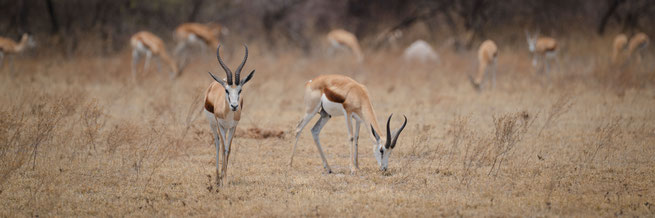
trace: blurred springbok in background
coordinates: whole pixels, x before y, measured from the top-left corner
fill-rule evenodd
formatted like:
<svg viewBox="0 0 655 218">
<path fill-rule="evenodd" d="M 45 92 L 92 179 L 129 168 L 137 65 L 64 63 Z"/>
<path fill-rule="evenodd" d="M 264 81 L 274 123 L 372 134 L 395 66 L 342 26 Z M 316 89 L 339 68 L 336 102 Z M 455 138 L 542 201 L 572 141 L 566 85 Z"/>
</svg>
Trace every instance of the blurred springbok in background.
<svg viewBox="0 0 655 218">
<path fill-rule="evenodd" d="M 526 29 L 525 33 L 529 48 L 529 51 L 533 54 L 533 58 L 532 63 L 533 67 L 537 67 L 539 61 L 542 62 L 542 66 L 538 68 L 537 72 L 542 72 L 545 68 L 545 73 L 547 77 L 550 69 L 550 65 L 549 60 L 554 58 L 557 63 L 558 42 L 554 38 L 548 37 L 539 36 L 539 30 L 534 35 L 530 35 Z"/>
<path fill-rule="evenodd" d="M 331 44 L 328 48 L 328 54 L 332 56 L 336 49 L 340 49 L 345 48 L 349 49 L 355 56 L 359 63 L 363 62 L 364 56 L 360 47 L 357 37 L 353 34 L 345 30 L 341 29 L 337 29 L 330 31 L 327 35 L 327 41 Z"/>
<path fill-rule="evenodd" d="M 628 43 L 628 39 L 626 35 L 621 33 L 616 36 L 615 37 L 613 41 L 612 48 L 612 52 L 611 61 L 612 65 L 619 65 L 621 61 L 622 63 L 623 55 L 624 51 L 626 51 Z"/>
<path fill-rule="evenodd" d="M 174 38 L 177 42 L 174 52 L 175 56 L 181 57 L 182 63 L 179 65 L 183 66 L 186 65 L 190 46 L 199 46 L 201 52 L 204 56 L 207 47 L 214 48 L 218 47 L 220 34 L 227 35 L 228 33 L 228 29 L 219 24 L 211 23 L 207 24 L 195 23 L 183 23 L 176 28 L 174 32 Z"/>
<path fill-rule="evenodd" d="M 0 37 L 0 68 L 1 70 L 4 62 L 4 56 L 12 57 L 10 59 L 10 74 L 13 73 L 14 56 L 21 53 L 28 48 L 31 48 L 37 46 L 32 36 L 28 33 L 24 33 L 21 38 L 22 39 L 18 43 L 11 39 L 3 37 Z"/>
<path fill-rule="evenodd" d="M 491 40 L 485 40 L 480 46 L 478 52 L 478 70 L 477 74 L 475 78 L 472 78 L 469 74 L 469 80 L 473 86 L 477 91 L 481 90 L 484 77 L 491 71 L 492 88 L 495 88 L 496 82 L 496 66 L 498 53 L 498 49 L 496 44 Z"/>
<path fill-rule="evenodd" d="M 637 63 L 641 63 L 642 59 L 642 54 L 646 49 L 649 43 L 649 37 L 644 33 L 640 32 L 631 37 L 628 44 L 628 57 L 627 57 L 629 60 L 636 59 Z"/>
<path fill-rule="evenodd" d="M 169 66 L 171 71 L 169 75 L 172 80 L 179 75 L 180 71 L 177 65 L 169 55 L 162 40 L 158 37 L 152 33 L 147 31 L 142 31 L 133 35 L 130 40 L 130 44 L 132 48 L 132 76 L 134 81 L 136 81 L 137 65 L 141 56 L 145 55 L 145 59 L 144 64 L 143 71 L 147 71 L 149 68 L 150 61 L 153 55 L 160 58 L 162 60 Z M 162 63 L 158 62 L 158 71 L 161 71 L 161 64 Z"/>
</svg>

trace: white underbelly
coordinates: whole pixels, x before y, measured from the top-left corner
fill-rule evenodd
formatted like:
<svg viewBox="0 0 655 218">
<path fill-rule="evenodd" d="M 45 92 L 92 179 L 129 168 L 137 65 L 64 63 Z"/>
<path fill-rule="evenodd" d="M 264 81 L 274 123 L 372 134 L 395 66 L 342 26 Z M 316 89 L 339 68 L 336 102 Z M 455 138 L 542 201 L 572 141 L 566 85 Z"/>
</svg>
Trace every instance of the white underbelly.
<svg viewBox="0 0 655 218">
<path fill-rule="evenodd" d="M 135 49 L 139 52 L 141 53 L 145 53 L 149 51 L 149 49 L 143 44 L 144 43 L 140 41 L 136 43 L 136 45 Z"/>
<path fill-rule="evenodd" d="M 191 43 L 199 43 L 201 40 L 194 34 L 189 34 L 187 40 Z"/>
<path fill-rule="evenodd" d="M 330 115 L 333 116 L 341 116 L 345 114 L 345 110 L 342 104 L 341 103 L 333 102 L 327 99 L 327 98 L 324 93 L 321 98 L 321 101 L 323 109 L 324 110 Z"/>
</svg>

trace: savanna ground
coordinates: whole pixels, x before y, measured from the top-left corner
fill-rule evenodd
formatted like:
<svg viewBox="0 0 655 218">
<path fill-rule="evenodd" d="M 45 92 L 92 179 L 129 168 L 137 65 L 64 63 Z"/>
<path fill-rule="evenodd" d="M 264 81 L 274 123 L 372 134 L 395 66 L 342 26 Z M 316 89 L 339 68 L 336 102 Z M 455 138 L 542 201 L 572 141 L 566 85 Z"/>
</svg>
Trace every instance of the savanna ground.
<svg viewBox="0 0 655 218">
<path fill-rule="evenodd" d="M 130 81 L 129 51 L 113 56 L 82 55 L 66 58 L 56 54 L 17 57 L 16 75 L 10 76 L 6 67 L 2 69 L 0 120 L 0 216 L 208 216 L 338 216 L 346 214 L 356 216 L 568 216 L 655 216 L 655 93 L 652 55 L 646 55 L 640 66 L 611 71 L 607 65 L 610 37 L 586 39 L 571 39 L 560 53 L 560 67 L 553 70 L 549 84 L 531 68 L 529 56 L 522 41 L 510 46 L 500 46 L 497 88 L 478 93 L 472 89 L 466 78 L 476 67 L 473 52 L 454 53 L 440 48 L 441 64 L 421 66 L 403 63 L 398 50 L 370 52 L 363 66 L 355 64 L 346 52 L 331 58 L 311 57 L 292 52 L 268 54 L 254 43 L 246 70 L 257 69 L 254 79 L 245 86 L 243 116 L 234 142 L 226 186 L 215 187 L 215 151 L 206 118 L 200 112 L 202 95 L 210 81 L 207 70 L 224 75 L 210 52 L 193 60 L 181 77 L 174 81 L 169 80 L 165 72 L 157 73 L 155 64 L 150 72 L 140 74 L 137 86 Z M 304 82 L 326 72 L 346 74 L 367 85 L 380 123 L 393 112 L 392 128 L 401 124 L 400 114 L 407 115 L 409 122 L 390 158 L 390 172 L 381 173 L 372 154 L 372 143 L 364 127 L 360 131 L 360 172 L 351 176 L 349 169 L 349 153 L 343 118 L 332 119 L 321 133 L 323 146 L 335 174 L 325 174 L 309 130 L 314 121 L 302 133 L 293 168 L 287 165 L 294 137 L 292 132 L 302 115 L 302 94 Z M 226 45 L 225 60 L 233 67 L 241 60 L 242 51 L 238 44 Z"/>
</svg>

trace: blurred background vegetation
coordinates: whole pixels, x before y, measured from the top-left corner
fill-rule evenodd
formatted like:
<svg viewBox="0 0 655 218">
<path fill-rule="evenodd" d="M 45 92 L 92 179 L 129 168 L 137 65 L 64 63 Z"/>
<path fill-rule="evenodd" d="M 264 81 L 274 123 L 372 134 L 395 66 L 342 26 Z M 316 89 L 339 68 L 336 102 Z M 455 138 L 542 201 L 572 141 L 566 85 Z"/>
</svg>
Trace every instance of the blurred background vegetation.
<svg viewBox="0 0 655 218">
<path fill-rule="evenodd" d="M 377 49 L 384 47 L 387 34 L 397 30 L 409 32 L 403 40 L 410 41 L 420 38 L 434 42 L 449 42 L 456 49 L 469 48 L 487 38 L 492 38 L 502 43 L 523 42 L 524 30 L 539 31 L 543 34 L 559 37 L 564 37 L 576 34 L 612 35 L 621 32 L 629 34 L 639 31 L 652 35 L 655 16 L 655 0 L 505 0 L 501 1 L 487 0 L 265 0 L 155 0 L 149 1 L 123 0 L 0 0 L 0 31 L 3 36 L 17 39 L 22 32 L 32 32 L 46 49 L 65 50 L 67 54 L 73 54 L 82 47 L 92 45 L 101 47 L 101 54 L 110 54 L 121 51 L 130 35 L 140 30 L 149 30 L 170 41 L 172 32 L 177 25 L 186 22 L 216 22 L 230 29 L 230 35 L 226 40 L 235 39 L 239 42 L 260 42 L 272 50 L 282 48 L 299 49 L 309 52 L 320 36 L 334 28 L 343 28 L 356 34 L 366 49 Z"/>
</svg>

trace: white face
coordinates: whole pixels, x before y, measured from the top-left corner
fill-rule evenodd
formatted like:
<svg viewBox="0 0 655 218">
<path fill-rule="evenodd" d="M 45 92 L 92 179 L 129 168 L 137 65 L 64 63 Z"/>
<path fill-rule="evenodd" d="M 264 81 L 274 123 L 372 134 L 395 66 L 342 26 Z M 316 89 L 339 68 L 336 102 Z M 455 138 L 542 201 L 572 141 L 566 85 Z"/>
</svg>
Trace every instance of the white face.
<svg viewBox="0 0 655 218">
<path fill-rule="evenodd" d="M 380 169 L 380 170 L 385 171 L 388 169 L 388 162 L 390 154 L 392 150 L 393 149 L 386 149 L 383 145 L 384 142 L 380 143 L 378 143 L 375 147 L 374 145 L 374 150 L 373 152 L 376 159 L 379 165 Z"/>
<path fill-rule="evenodd" d="M 235 86 L 225 85 L 224 88 L 226 92 L 225 98 L 228 103 L 232 111 L 236 111 L 238 109 L 239 105 L 239 100 L 242 89 L 242 86 L 240 85 Z"/>
<path fill-rule="evenodd" d="M 389 116 L 386 127 L 387 136 L 386 140 L 381 139 L 380 135 L 376 131 L 371 124 L 371 132 L 373 136 L 374 140 L 374 150 L 373 152 L 376 159 L 380 168 L 380 170 L 385 171 L 388 169 L 388 165 L 389 157 L 391 152 L 395 147 L 399 135 L 402 131 L 406 125 L 407 121 L 406 117 L 401 127 L 392 132 L 391 133 L 389 125 L 392 116 Z"/>
<path fill-rule="evenodd" d="M 535 50 L 536 38 L 536 36 L 534 37 L 530 37 L 530 36 L 526 34 L 526 39 L 528 43 L 529 47 L 529 51 L 532 52 L 536 51 Z"/>
</svg>

